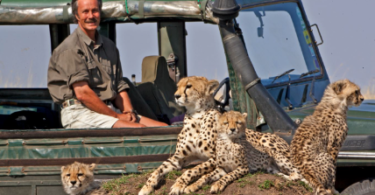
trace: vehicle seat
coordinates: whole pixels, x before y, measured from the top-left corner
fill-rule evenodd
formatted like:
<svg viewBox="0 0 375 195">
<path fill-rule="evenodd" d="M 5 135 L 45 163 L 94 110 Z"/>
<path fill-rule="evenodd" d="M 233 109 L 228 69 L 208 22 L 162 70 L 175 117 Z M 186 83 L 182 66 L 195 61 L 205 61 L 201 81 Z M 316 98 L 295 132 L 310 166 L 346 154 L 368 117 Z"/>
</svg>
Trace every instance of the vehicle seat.
<svg viewBox="0 0 375 195">
<path fill-rule="evenodd" d="M 139 91 L 143 97 L 157 116 L 159 120 L 166 117 L 169 120 L 174 117 L 185 113 L 185 109 L 175 103 L 174 94 L 177 89 L 177 87 L 173 80 L 170 78 L 167 65 L 166 60 L 163 56 L 148 56 L 143 59 L 142 66 L 142 82 L 137 86 Z M 170 121 L 163 121 L 168 123 Z"/>
<path fill-rule="evenodd" d="M 157 118 L 153 111 L 146 102 L 138 90 L 134 85 L 128 78 L 124 77 L 123 78 L 125 81 L 129 86 L 128 95 L 130 99 L 134 110 L 136 110 L 138 114 L 152 119 L 157 120 Z"/>
</svg>

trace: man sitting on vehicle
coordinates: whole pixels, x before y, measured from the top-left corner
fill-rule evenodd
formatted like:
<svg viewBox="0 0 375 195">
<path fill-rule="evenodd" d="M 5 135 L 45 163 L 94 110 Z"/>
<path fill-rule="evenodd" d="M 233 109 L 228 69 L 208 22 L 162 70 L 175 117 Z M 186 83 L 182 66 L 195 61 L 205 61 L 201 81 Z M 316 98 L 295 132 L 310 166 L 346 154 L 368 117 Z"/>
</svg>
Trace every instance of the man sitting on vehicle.
<svg viewBox="0 0 375 195">
<path fill-rule="evenodd" d="M 123 76 L 118 50 L 113 42 L 98 33 L 97 29 L 100 22 L 100 13 L 102 4 L 102 0 L 72 0 L 71 4 L 73 13 L 78 24 L 77 29 L 69 36 L 53 51 L 48 68 L 48 88 L 54 102 L 62 104 L 61 121 L 64 128 L 106 128 L 160 126 L 166 126 L 167 124 L 144 117 L 139 115 L 134 111 L 127 93 L 128 85 L 123 79 Z M 113 103 L 119 110 L 117 113 Z"/>
</svg>

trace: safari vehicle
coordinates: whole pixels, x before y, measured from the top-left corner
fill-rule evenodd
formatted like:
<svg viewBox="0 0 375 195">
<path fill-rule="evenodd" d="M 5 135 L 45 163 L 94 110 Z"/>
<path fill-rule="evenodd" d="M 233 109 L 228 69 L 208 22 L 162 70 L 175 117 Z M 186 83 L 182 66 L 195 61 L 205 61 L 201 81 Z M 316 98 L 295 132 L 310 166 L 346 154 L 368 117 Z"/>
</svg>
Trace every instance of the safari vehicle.
<svg viewBox="0 0 375 195">
<path fill-rule="evenodd" d="M 185 111 L 174 103 L 173 93 L 176 88 L 175 77 L 169 75 L 189 76 L 186 44 L 186 26 L 192 23 L 199 23 L 203 26 L 215 26 L 222 38 L 215 40 L 223 46 L 229 78 L 223 80 L 218 91 L 223 92 L 222 96 L 216 94 L 219 109 L 231 109 L 248 113 L 248 127 L 260 131 L 271 131 L 290 142 L 296 128 L 306 115 L 311 114 L 322 96 L 325 88 L 330 82 L 319 51 L 317 43 L 312 32 L 312 27 L 307 19 L 301 0 L 249 0 L 221 1 L 221 4 L 208 0 L 150 1 L 146 0 L 122 1 L 112 1 L 104 0 L 100 33 L 115 41 L 124 34 L 115 28 L 123 23 L 156 24 L 158 55 L 144 58 L 142 68 L 142 82 L 134 84 L 126 78 L 131 87 L 129 94 L 135 109 L 142 115 L 167 122 Z M 60 106 L 53 103 L 45 85 L 44 88 L 0 88 L 0 194 L 30 194 L 44 195 L 53 193 L 55 195 L 64 194 L 60 180 L 60 167 L 75 161 L 97 164 L 96 178 L 101 179 L 115 178 L 122 174 L 136 173 L 155 168 L 174 153 L 177 135 L 183 126 L 175 123 L 167 127 L 144 128 L 140 129 L 125 128 L 117 129 L 63 129 L 59 121 Z M 375 175 L 375 136 L 372 132 L 375 116 L 374 101 L 365 100 L 361 106 L 350 109 L 348 113 L 349 134 L 339 154 L 336 187 L 340 191 L 344 190 L 360 194 L 375 192 L 371 178 Z M 73 22 L 69 0 L 1 0 L 0 5 L 0 25 L 9 25 L 13 27 L 21 25 L 48 25 L 50 40 L 50 50 L 43 52 L 50 54 L 70 33 L 70 26 Z M 24 121 L 25 113 L 31 118 Z M 23 34 L 28 37 L 28 31 Z"/>
</svg>

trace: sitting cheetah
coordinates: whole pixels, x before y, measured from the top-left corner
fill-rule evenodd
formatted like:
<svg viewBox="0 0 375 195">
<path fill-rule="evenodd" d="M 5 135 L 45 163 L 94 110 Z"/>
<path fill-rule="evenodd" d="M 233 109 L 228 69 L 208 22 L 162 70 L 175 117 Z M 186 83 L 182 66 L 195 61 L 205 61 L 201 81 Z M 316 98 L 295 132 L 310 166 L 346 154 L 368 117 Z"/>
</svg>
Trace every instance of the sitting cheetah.
<svg viewBox="0 0 375 195">
<path fill-rule="evenodd" d="M 268 169 L 269 172 L 278 172 L 278 170 L 273 170 L 271 164 L 271 155 L 282 169 L 284 173 L 289 174 L 291 173 L 295 175 L 293 179 L 299 179 L 297 171 L 290 162 L 289 148 L 288 144 L 281 138 L 275 135 L 269 134 L 264 134 L 247 129 L 246 128 L 246 113 L 242 114 L 233 110 L 223 114 L 219 119 L 217 144 L 216 147 L 216 169 L 212 172 L 202 177 L 196 182 L 185 189 L 185 193 L 190 193 L 195 191 L 207 183 L 208 183 L 218 180 L 220 181 L 215 182 L 211 188 L 211 193 L 216 193 L 221 191 L 231 182 L 252 171 L 263 169 Z M 258 153 L 254 153 L 254 151 L 258 151 Z"/>
<path fill-rule="evenodd" d="M 291 146 L 292 162 L 299 170 L 303 176 L 312 186 L 317 194 L 332 194 L 334 191 L 335 177 L 335 165 L 338 153 L 346 137 L 348 129 L 346 122 L 346 115 L 348 106 L 353 105 L 357 106 L 361 104 L 364 99 L 360 92 L 360 88 L 349 80 L 345 79 L 333 83 L 328 86 L 325 91 L 321 101 L 317 106 L 313 114 L 306 117 L 297 129 L 292 141 Z"/>
<path fill-rule="evenodd" d="M 217 133 L 216 128 L 217 121 L 221 113 L 215 109 L 215 104 L 213 94 L 219 83 L 215 80 L 208 81 L 206 78 L 194 76 L 192 77 L 185 77 L 178 82 L 177 89 L 175 96 L 176 102 L 181 106 L 185 106 L 187 110 L 185 115 L 183 128 L 178 136 L 178 141 L 176 147 L 176 151 L 173 156 L 164 162 L 151 175 L 139 193 L 139 195 L 143 195 L 151 193 L 162 176 L 173 170 L 178 170 L 187 165 L 191 162 L 199 159 L 206 161 L 190 170 L 185 172 L 182 176 L 177 179 L 175 184 L 171 188 L 170 194 L 177 194 L 182 193 L 190 181 L 212 171 L 215 166 L 215 145 Z"/>
<path fill-rule="evenodd" d="M 83 195 L 87 194 L 94 195 L 103 195 L 106 193 L 103 191 L 98 189 L 100 188 L 100 183 L 94 181 L 94 176 L 93 171 L 96 165 L 93 163 L 90 165 L 85 164 L 77 162 L 74 162 L 73 164 L 65 166 L 62 166 L 61 171 L 61 178 L 64 190 L 67 194 L 72 195 Z"/>
</svg>

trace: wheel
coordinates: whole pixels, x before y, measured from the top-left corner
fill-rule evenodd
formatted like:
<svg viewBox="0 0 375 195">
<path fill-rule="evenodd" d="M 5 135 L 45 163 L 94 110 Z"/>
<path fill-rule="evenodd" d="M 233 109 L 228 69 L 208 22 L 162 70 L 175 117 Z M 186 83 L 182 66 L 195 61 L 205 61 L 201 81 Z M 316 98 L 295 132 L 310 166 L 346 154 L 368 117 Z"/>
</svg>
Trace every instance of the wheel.
<svg viewBox="0 0 375 195">
<path fill-rule="evenodd" d="M 353 184 L 348 187 L 342 192 L 339 194 L 346 195 L 375 195 L 375 182 L 374 178 L 372 178 L 370 179 L 364 180 L 357 182 Z"/>
</svg>

